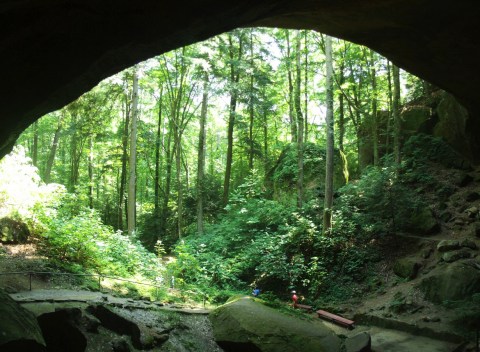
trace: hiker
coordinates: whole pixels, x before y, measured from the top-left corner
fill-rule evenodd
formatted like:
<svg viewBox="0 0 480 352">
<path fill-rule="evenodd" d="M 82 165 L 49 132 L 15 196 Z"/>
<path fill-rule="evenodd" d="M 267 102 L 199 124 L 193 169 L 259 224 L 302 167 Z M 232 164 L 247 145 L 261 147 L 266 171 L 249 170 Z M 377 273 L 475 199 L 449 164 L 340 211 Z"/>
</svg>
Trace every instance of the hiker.
<svg viewBox="0 0 480 352">
<path fill-rule="evenodd" d="M 256 286 L 254 290 L 253 290 L 252 294 L 254 297 L 258 297 L 260 293 L 260 289 L 257 287 Z"/>
<path fill-rule="evenodd" d="M 296 291 L 294 290 L 290 293 L 292 293 L 292 298 L 291 296 L 293 303 L 293 307 L 296 307 L 297 306 L 298 296 L 296 295 Z"/>
</svg>

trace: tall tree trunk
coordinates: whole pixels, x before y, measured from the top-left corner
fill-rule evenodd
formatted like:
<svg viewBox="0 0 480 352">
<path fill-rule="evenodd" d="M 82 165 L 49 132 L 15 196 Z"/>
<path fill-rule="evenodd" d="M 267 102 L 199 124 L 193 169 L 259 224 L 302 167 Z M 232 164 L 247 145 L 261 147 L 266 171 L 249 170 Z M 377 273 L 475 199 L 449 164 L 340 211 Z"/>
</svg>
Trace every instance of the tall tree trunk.
<svg viewBox="0 0 480 352">
<path fill-rule="evenodd" d="M 160 188 L 160 149 L 161 145 L 162 123 L 162 111 L 163 89 L 163 85 L 160 89 L 160 95 L 158 103 L 158 121 L 156 137 L 155 150 L 155 165 L 154 188 L 154 208 L 155 216 L 157 216 L 159 212 L 159 200 L 160 196 L 159 192 Z"/>
<path fill-rule="evenodd" d="M 38 120 L 36 120 L 33 125 L 33 137 L 32 156 L 32 161 L 33 165 L 37 167 L 38 161 Z"/>
<path fill-rule="evenodd" d="M 179 133 L 175 133 L 175 139 L 174 137 L 175 147 L 175 161 L 176 173 L 177 195 L 177 235 L 180 240 L 182 238 L 183 222 L 183 186 L 181 180 L 181 170 L 182 166 L 181 161 L 182 155 L 182 147 Z"/>
<path fill-rule="evenodd" d="M 386 131 L 386 140 L 385 153 L 388 154 L 390 150 L 391 130 L 391 122 L 393 118 L 393 93 L 391 67 L 390 63 L 387 59 L 387 69 L 388 91 L 388 99 L 389 105 L 387 122 Z"/>
<path fill-rule="evenodd" d="M 400 148 L 400 131 L 401 127 L 400 116 L 400 70 L 396 65 L 392 65 L 393 85 L 393 105 L 394 127 L 394 152 L 395 162 L 399 165 L 401 161 Z"/>
<path fill-rule="evenodd" d="M 133 74 L 132 101 L 132 114 L 131 121 L 130 144 L 129 173 L 128 202 L 128 209 L 127 207 L 128 215 L 127 223 L 128 229 L 128 233 L 130 236 L 134 235 L 136 228 L 136 155 L 137 151 L 136 148 L 137 130 L 138 108 L 138 77 L 135 67 Z"/>
<path fill-rule="evenodd" d="M 232 34 L 228 34 L 229 44 L 230 70 L 230 81 L 232 85 L 230 93 L 229 116 L 227 130 L 227 147 L 226 164 L 222 200 L 224 205 L 228 204 L 229 195 L 231 172 L 233 157 L 233 135 L 236 116 L 236 111 L 238 96 L 238 85 L 240 77 L 239 69 L 235 67 L 234 61 L 235 59 L 240 60 L 242 56 L 243 48 L 242 36 L 240 34 L 238 53 L 237 58 L 235 58 Z"/>
<path fill-rule="evenodd" d="M 264 165 L 264 182 L 267 180 L 267 176 L 269 171 L 269 159 L 268 138 L 268 116 L 267 109 L 263 108 L 262 110 L 263 116 L 263 143 Z"/>
<path fill-rule="evenodd" d="M 77 121 L 77 117 L 76 113 L 71 113 L 72 119 L 71 124 L 73 132 L 71 136 L 70 151 L 70 175 L 68 183 L 68 188 L 70 192 L 74 192 L 76 186 L 78 181 L 79 163 L 78 154 L 78 144 Z"/>
<path fill-rule="evenodd" d="M 249 164 L 249 170 L 253 170 L 254 152 L 253 134 L 254 120 L 254 98 L 253 100 L 254 94 L 254 67 L 253 44 L 253 27 L 250 30 L 250 67 L 252 71 L 250 75 L 249 107 L 249 161 L 248 166 Z"/>
<path fill-rule="evenodd" d="M 89 208 L 93 210 L 93 197 L 94 189 L 93 170 L 94 154 L 93 150 L 94 146 L 94 135 L 91 130 L 89 137 L 89 144 L 88 165 L 88 171 L 89 181 L 88 190 Z"/>
<path fill-rule="evenodd" d="M 304 29 L 304 59 L 305 63 L 304 80 L 304 136 L 305 134 L 304 141 L 308 143 L 308 129 L 309 131 L 308 124 L 308 53 L 309 55 L 308 48 L 308 31 Z"/>
<path fill-rule="evenodd" d="M 171 143 L 171 138 L 173 131 L 172 125 L 173 123 L 169 120 L 169 126 L 166 145 L 165 152 L 165 160 L 166 164 L 165 177 L 165 182 L 164 195 L 161 213 L 160 218 L 160 232 L 165 233 L 167 229 L 167 220 L 169 216 L 169 210 L 168 206 L 170 199 L 171 181 L 172 177 L 173 155 Z"/>
<path fill-rule="evenodd" d="M 60 136 L 62 129 L 64 114 L 63 110 L 61 112 L 58 121 L 57 128 L 54 134 L 54 136 L 49 156 L 47 162 L 45 171 L 44 175 L 44 179 L 45 183 L 49 183 L 50 182 L 51 172 L 54 162 L 56 153 L 58 146 Z"/>
<path fill-rule="evenodd" d="M 303 140 L 304 134 L 304 122 L 302 113 L 301 108 L 301 97 L 300 99 L 301 91 L 301 59 L 300 61 L 301 53 L 301 34 L 299 31 L 296 38 L 296 76 L 295 83 L 294 100 L 296 115 L 296 120 L 298 124 L 297 143 L 297 164 L 298 168 L 297 181 L 297 206 L 300 210 L 303 206 L 303 201 L 304 193 L 303 186 L 304 170 L 303 166 L 304 160 L 303 150 L 304 146 Z"/>
<path fill-rule="evenodd" d="M 334 153 L 334 127 L 333 104 L 333 67 L 332 44 L 332 40 L 330 36 L 326 36 L 325 42 L 326 62 L 326 106 L 327 110 L 326 115 L 327 137 L 326 156 L 325 190 L 323 222 L 323 234 L 330 233 L 331 229 L 332 221 L 333 191 L 333 177 L 334 165 L 333 161 Z"/>
<path fill-rule="evenodd" d="M 206 71 L 204 75 L 202 103 L 200 118 L 200 126 L 198 148 L 198 156 L 197 179 L 197 230 L 199 234 L 203 234 L 204 230 L 204 205 L 205 187 L 204 183 L 205 169 L 206 143 L 206 122 L 208 103 L 208 74 Z"/>
<path fill-rule="evenodd" d="M 294 90 L 293 79 L 292 66 L 290 38 L 290 32 L 287 28 L 285 31 L 287 50 L 287 67 L 288 89 L 288 98 L 289 112 L 289 116 L 291 131 L 291 143 L 297 142 L 298 139 L 297 122 L 295 118 L 294 103 Z"/>
<path fill-rule="evenodd" d="M 375 62 L 375 55 L 373 51 L 374 50 L 370 50 L 370 70 L 372 90 L 372 98 L 371 102 L 372 110 L 372 119 L 371 123 L 372 127 L 371 133 L 372 135 L 373 157 L 373 162 L 374 166 L 379 166 L 379 147 L 378 143 L 379 139 L 378 127 L 377 96 L 378 95 L 377 88 L 377 84 Z"/>
<path fill-rule="evenodd" d="M 128 100 L 128 96 L 125 94 L 124 116 L 124 128 L 122 136 L 122 165 L 120 179 L 118 199 L 118 208 L 117 229 L 124 231 L 124 212 L 123 212 L 126 201 L 125 196 L 125 191 L 127 176 L 128 147 L 128 141 L 130 125 L 130 104 Z"/>
<path fill-rule="evenodd" d="M 342 164 L 342 172 L 346 183 L 348 183 L 349 179 L 348 161 L 346 157 L 344 147 L 345 125 L 345 113 L 344 96 L 341 92 L 339 95 L 339 112 L 338 129 L 339 127 L 338 139 L 339 151 L 341 156 Z M 339 81 L 338 83 L 341 88 L 345 80 L 344 70 L 344 66 L 343 61 L 339 69 Z"/>
</svg>

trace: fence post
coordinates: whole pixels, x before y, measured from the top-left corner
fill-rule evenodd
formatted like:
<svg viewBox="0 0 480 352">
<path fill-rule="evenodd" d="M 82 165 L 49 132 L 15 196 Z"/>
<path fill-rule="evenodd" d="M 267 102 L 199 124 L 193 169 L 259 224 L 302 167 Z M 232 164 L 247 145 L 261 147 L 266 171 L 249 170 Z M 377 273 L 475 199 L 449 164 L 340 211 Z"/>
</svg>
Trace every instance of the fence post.
<svg viewBox="0 0 480 352">
<path fill-rule="evenodd" d="M 32 291 L 32 274 L 33 273 L 29 272 L 29 290 Z"/>
<path fill-rule="evenodd" d="M 102 291 L 101 280 L 101 275 L 98 276 L 99 291 L 100 293 Z"/>
</svg>

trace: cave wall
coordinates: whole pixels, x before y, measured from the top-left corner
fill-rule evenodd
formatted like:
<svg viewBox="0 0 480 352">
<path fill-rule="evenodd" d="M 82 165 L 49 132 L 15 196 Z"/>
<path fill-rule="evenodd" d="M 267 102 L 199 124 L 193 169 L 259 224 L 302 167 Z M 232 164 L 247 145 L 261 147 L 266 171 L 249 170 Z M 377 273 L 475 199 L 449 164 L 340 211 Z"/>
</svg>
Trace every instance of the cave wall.
<svg viewBox="0 0 480 352">
<path fill-rule="evenodd" d="M 480 26 L 480 8 L 474 1 L 463 1 L 441 3 L 431 0 L 299 0 L 295 1 L 277 0 L 198 0 L 194 2 L 183 0 L 170 1 L 156 0 L 25 0 L 0 3 L 0 62 L 2 66 L 0 117 L 0 157 L 9 152 L 19 134 L 36 119 L 49 112 L 60 108 L 90 89 L 104 78 L 138 62 L 178 47 L 205 39 L 240 26 L 270 26 L 303 29 L 313 29 L 368 46 L 384 55 L 400 66 L 450 92 L 467 108 L 470 114 L 467 124 L 474 151 L 479 150 L 480 120 L 475 108 L 480 99 L 475 89 L 480 81 L 478 66 L 480 57 L 477 33 Z"/>
</svg>

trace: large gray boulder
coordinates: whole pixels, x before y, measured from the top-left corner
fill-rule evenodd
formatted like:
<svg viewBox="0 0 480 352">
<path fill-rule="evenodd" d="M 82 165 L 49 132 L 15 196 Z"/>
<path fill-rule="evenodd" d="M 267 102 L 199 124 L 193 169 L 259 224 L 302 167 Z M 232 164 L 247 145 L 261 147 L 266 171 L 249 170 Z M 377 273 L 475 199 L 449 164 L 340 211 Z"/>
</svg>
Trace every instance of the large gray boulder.
<svg viewBox="0 0 480 352">
<path fill-rule="evenodd" d="M 341 340 L 319 320 L 310 321 L 287 315 L 265 305 L 250 297 L 243 297 L 218 308 L 210 314 L 215 340 L 225 351 L 234 351 L 295 352 L 299 351 L 306 352 L 312 351 L 319 352 L 337 352 L 341 350 Z"/>
<path fill-rule="evenodd" d="M 36 352 L 41 352 L 46 351 L 45 346 L 45 342 L 42 335 L 41 330 L 34 315 L 30 312 L 26 310 L 18 304 L 7 294 L 0 289 L 0 351 L 5 352 L 23 351 Z"/>
<path fill-rule="evenodd" d="M 418 287 L 424 294 L 426 299 L 436 303 L 441 303 L 448 300 L 461 300 L 470 298 L 474 294 L 480 292 L 480 270 L 474 267 L 461 262 L 455 262 L 455 263 L 445 266 L 438 267 L 426 278 L 422 280 Z"/>
</svg>

